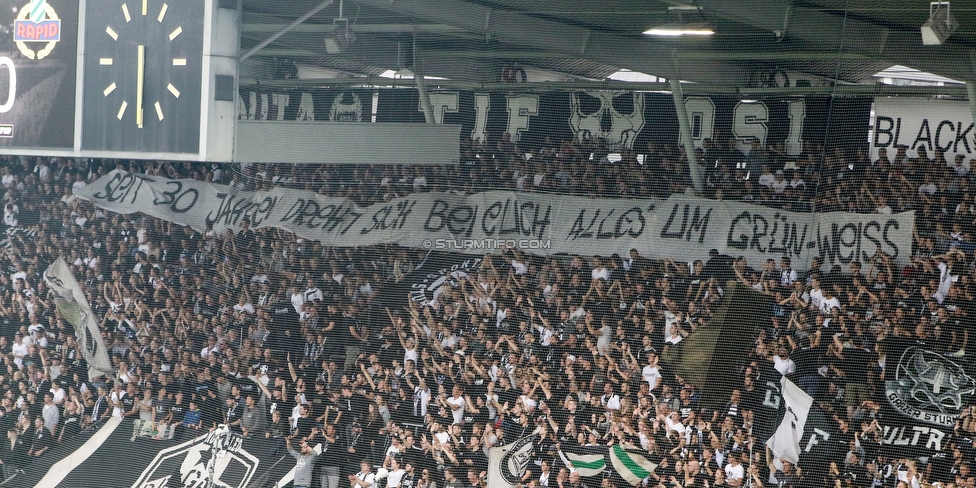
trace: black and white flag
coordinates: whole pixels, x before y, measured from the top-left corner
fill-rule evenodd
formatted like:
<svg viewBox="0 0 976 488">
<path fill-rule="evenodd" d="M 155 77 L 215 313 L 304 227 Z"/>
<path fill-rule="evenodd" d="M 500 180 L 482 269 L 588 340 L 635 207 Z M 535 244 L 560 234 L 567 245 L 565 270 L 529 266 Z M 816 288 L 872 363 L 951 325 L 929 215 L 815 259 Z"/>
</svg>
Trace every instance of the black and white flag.
<svg viewBox="0 0 976 488">
<path fill-rule="evenodd" d="M 504 446 L 494 447 L 489 450 L 488 475 L 487 488 L 511 488 L 521 483 L 522 478 L 528 465 L 532 460 L 532 454 L 537 435 L 533 433 Z"/>
<path fill-rule="evenodd" d="M 109 378 L 114 378 L 114 370 L 95 318 L 80 286 L 71 273 L 67 264 L 60 256 L 44 273 L 44 279 L 51 292 L 57 309 L 68 323 L 72 325 L 75 331 L 80 349 L 89 369 L 89 378 L 94 378 L 100 375 L 105 375 Z"/>
<path fill-rule="evenodd" d="M 766 444 L 772 451 L 774 455 L 795 465 L 798 464 L 802 450 L 800 442 L 803 437 L 805 425 L 814 401 L 811 397 L 785 377 L 781 378 L 781 391 L 782 399 L 785 405 L 785 412 L 781 422 L 772 437 L 767 440 Z"/>
</svg>

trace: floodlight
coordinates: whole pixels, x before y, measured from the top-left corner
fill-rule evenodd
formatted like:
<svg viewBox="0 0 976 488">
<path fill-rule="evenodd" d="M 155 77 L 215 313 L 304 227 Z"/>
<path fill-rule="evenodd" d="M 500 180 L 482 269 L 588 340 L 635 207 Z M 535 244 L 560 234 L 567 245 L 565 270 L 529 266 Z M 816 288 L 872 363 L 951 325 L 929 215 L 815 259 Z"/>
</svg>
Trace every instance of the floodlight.
<svg viewBox="0 0 976 488">
<path fill-rule="evenodd" d="M 930 17 L 920 28 L 922 39 L 924 45 L 941 45 L 954 31 L 959 25 L 950 12 L 950 5 L 948 1 L 937 1 L 930 3 Z"/>
</svg>

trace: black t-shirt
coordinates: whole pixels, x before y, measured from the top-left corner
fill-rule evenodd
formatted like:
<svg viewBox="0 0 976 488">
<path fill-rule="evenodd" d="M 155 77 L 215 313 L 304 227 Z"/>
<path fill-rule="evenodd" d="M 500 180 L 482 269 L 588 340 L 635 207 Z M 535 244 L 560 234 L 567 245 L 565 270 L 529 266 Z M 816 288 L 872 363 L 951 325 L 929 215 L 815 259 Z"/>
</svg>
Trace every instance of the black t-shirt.
<svg viewBox="0 0 976 488">
<path fill-rule="evenodd" d="M 331 400 L 329 394 L 325 392 L 319 393 L 314 391 L 306 394 L 307 401 L 311 404 L 313 416 L 318 417 L 322 415 L 330 406 L 334 406 L 334 404 Z M 330 418 L 334 419 L 335 415 L 330 413 Z"/>
<path fill-rule="evenodd" d="M 67 415 L 61 418 L 61 420 L 63 427 L 64 439 L 68 439 L 75 436 L 81 432 L 81 416 L 77 414 Z"/>
<path fill-rule="evenodd" d="M 167 399 L 160 400 L 156 398 L 153 403 L 153 408 L 155 412 L 155 417 L 156 421 L 160 421 L 166 418 L 169 414 L 174 401 Z"/>
<path fill-rule="evenodd" d="M 135 404 L 135 398 L 127 392 L 121 400 L 123 412 L 125 414 L 129 413 L 134 408 Z"/>
<path fill-rule="evenodd" d="M 498 397 L 499 404 L 504 406 L 507 401 L 509 409 L 513 406 L 520 395 L 519 391 L 514 388 L 507 388 L 509 389 L 496 390 Z"/>
<path fill-rule="evenodd" d="M 343 419 L 346 421 L 350 421 L 364 418 L 368 409 L 368 402 L 363 396 L 355 392 L 352 396 L 348 397 L 340 396 L 336 402 L 336 406 L 343 414 Z"/>
<path fill-rule="evenodd" d="M 32 441 L 31 450 L 35 452 L 46 447 L 50 447 L 53 441 L 53 437 L 47 429 L 43 427 L 36 429 L 32 432 L 31 437 Z"/>
<path fill-rule="evenodd" d="M 803 348 L 793 352 L 790 358 L 796 365 L 795 373 L 797 377 L 811 376 L 818 375 L 818 370 L 822 363 L 822 359 L 823 355 L 826 351 L 826 346 L 813 347 Z"/>
<path fill-rule="evenodd" d="M 845 348 L 842 353 L 844 360 L 840 363 L 839 368 L 845 372 L 845 379 L 849 382 L 865 383 L 867 379 L 867 371 L 870 363 L 875 361 L 875 354 L 859 348 Z"/>
<path fill-rule="evenodd" d="M 206 396 L 200 405 L 202 413 L 203 427 L 208 428 L 215 424 L 223 423 L 223 406 L 218 397 L 212 397 Z"/>
<path fill-rule="evenodd" d="M 169 410 L 172 414 L 172 423 L 182 423 L 184 418 L 185 413 L 188 408 L 187 404 L 182 402 L 178 404 L 174 402 L 169 406 Z"/>
<path fill-rule="evenodd" d="M 237 385 L 241 392 L 241 398 L 249 396 L 253 397 L 255 400 L 259 399 L 262 393 L 256 383 L 247 377 L 242 378 L 233 378 L 232 380 L 233 384 Z"/>
<path fill-rule="evenodd" d="M 315 426 L 315 420 L 310 416 L 308 417 L 301 417 L 297 420 L 297 424 L 296 433 L 298 438 L 302 438 L 307 437 L 311 434 L 312 430 Z"/>
<path fill-rule="evenodd" d="M 343 346 L 361 346 L 362 342 L 354 337 L 349 330 L 351 329 L 355 330 L 359 333 L 360 322 L 356 317 L 343 315 L 337 325 L 338 330 L 337 338 L 339 339 Z"/>
<path fill-rule="evenodd" d="M 933 481 L 940 481 L 944 483 L 950 481 L 951 481 L 950 472 L 953 466 L 953 461 L 951 453 L 943 452 L 939 452 L 929 457 L 929 463 L 932 467 L 930 478 Z"/>
</svg>

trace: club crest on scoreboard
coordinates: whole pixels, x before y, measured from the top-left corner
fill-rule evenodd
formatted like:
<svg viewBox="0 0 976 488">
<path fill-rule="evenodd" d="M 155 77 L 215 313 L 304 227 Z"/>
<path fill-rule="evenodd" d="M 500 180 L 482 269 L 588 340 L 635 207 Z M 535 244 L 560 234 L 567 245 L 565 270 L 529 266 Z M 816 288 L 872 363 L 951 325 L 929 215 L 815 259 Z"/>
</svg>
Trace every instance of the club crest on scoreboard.
<svg viewBox="0 0 976 488">
<path fill-rule="evenodd" d="M 55 9 L 45 0 L 32 0 L 21 8 L 15 20 L 13 32 L 13 39 L 21 53 L 29 59 L 42 59 L 51 53 L 61 38 L 61 21 Z M 38 43 L 44 43 L 37 51 L 31 46 Z"/>
</svg>

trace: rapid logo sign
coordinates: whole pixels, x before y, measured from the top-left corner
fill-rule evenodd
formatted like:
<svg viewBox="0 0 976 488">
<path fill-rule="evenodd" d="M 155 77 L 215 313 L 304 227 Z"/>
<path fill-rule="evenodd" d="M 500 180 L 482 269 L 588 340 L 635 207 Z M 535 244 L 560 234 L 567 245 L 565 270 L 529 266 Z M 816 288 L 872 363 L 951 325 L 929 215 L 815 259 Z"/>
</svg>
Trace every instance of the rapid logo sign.
<svg viewBox="0 0 976 488">
<path fill-rule="evenodd" d="M 233 488 L 247 486 L 253 477 L 260 462 L 257 458 L 242 448 L 242 439 L 230 433 L 225 426 L 221 426 L 211 433 L 160 451 L 131 488 L 151 488 L 174 487 L 193 488 L 216 487 Z M 178 478 L 181 482 L 173 483 L 174 478 Z"/>
<path fill-rule="evenodd" d="M 954 426 L 976 389 L 976 381 L 958 364 L 937 353 L 918 347 L 910 347 L 903 352 L 896 367 L 894 379 L 886 382 L 885 395 L 890 406 L 902 415 L 912 420 L 902 425 L 883 425 L 883 441 L 885 445 L 919 447 L 934 450 L 943 449 Z"/>
<path fill-rule="evenodd" d="M 61 22 L 54 8 L 44 0 L 33 0 L 21 8 L 14 24 L 14 40 L 21 53 L 29 59 L 42 59 L 51 53 L 61 38 Z M 43 44 L 36 52 L 29 44 Z"/>
</svg>

